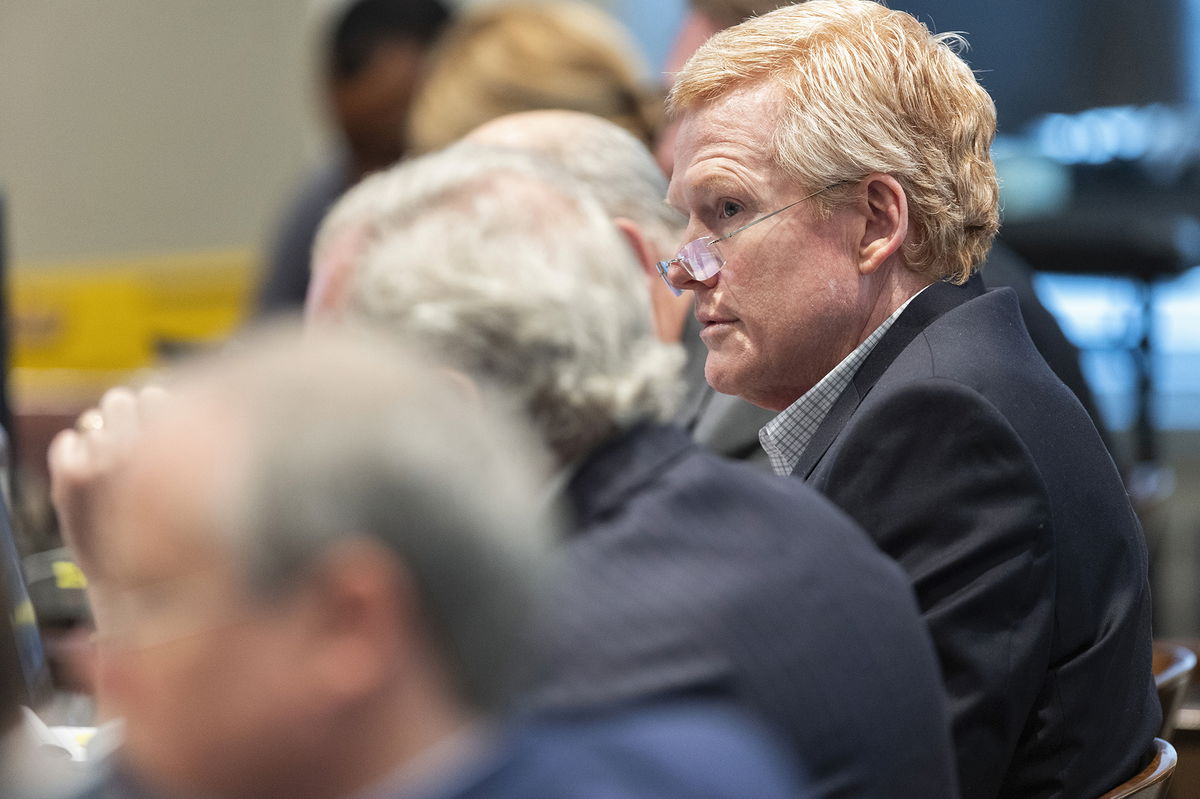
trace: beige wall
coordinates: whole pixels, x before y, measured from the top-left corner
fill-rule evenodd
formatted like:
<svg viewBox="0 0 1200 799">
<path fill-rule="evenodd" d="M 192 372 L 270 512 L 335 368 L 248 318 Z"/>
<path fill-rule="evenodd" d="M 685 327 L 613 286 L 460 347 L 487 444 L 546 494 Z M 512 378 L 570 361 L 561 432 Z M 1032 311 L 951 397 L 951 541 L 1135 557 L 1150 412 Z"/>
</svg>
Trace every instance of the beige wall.
<svg viewBox="0 0 1200 799">
<path fill-rule="evenodd" d="M 306 16 L 309 0 L 0 0 L 0 181 L 8 196 L 10 252 L 16 262 L 45 262 L 259 246 L 278 215 L 280 203 L 319 149 L 308 57 Z"/>
</svg>

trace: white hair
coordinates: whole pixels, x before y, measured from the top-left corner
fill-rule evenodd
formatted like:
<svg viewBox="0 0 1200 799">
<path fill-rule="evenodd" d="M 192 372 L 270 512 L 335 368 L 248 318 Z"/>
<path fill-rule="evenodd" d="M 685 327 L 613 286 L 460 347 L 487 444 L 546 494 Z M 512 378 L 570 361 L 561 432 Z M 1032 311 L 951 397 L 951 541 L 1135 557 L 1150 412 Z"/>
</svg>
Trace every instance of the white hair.
<svg viewBox="0 0 1200 799">
<path fill-rule="evenodd" d="M 591 190 L 610 217 L 625 217 L 640 225 L 662 258 L 669 257 L 680 242 L 687 218 L 666 202 L 667 180 L 647 147 L 628 131 L 601 117 L 576 111 L 548 110 L 513 114 L 484 124 L 468 135 L 467 141 L 530 152 L 545 157 Z"/>
<path fill-rule="evenodd" d="M 353 190 L 344 205 L 370 217 L 361 228 L 369 241 L 352 277 L 346 316 L 348 322 L 382 327 L 400 340 L 410 341 L 474 376 L 504 388 L 527 414 L 561 462 L 572 461 L 615 432 L 641 421 L 668 418 L 674 406 L 682 351 L 659 342 L 652 331 L 648 292 L 629 246 L 588 190 L 549 164 L 531 156 L 463 144 L 399 166 Z"/>
</svg>

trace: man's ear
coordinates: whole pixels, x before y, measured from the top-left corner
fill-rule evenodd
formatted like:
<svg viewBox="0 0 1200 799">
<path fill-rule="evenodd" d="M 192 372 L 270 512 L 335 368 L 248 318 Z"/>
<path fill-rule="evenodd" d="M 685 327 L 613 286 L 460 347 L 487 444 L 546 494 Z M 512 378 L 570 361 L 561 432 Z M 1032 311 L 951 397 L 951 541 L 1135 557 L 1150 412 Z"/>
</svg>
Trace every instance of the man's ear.
<svg viewBox="0 0 1200 799">
<path fill-rule="evenodd" d="M 657 266 L 658 259 L 657 254 L 642 229 L 636 222 L 624 217 L 614 218 L 614 223 L 625 237 L 643 270 L 647 276 L 655 279 L 659 278 Z"/>
<path fill-rule="evenodd" d="M 894 254 L 900 250 L 908 235 L 908 214 L 906 193 L 892 175 L 874 173 L 863 181 L 864 191 L 859 207 L 865 219 L 864 229 L 859 248 L 859 272 L 864 275 L 873 273 Z"/>
<path fill-rule="evenodd" d="M 381 546 L 363 537 L 335 544 L 323 555 L 312 577 L 317 601 L 315 607 L 313 649 L 309 661 L 326 697 L 336 705 L 357 702 L 376 694 L 411 651 L 420 629 L 415 587 L 407 568 Z"/>
</svg>

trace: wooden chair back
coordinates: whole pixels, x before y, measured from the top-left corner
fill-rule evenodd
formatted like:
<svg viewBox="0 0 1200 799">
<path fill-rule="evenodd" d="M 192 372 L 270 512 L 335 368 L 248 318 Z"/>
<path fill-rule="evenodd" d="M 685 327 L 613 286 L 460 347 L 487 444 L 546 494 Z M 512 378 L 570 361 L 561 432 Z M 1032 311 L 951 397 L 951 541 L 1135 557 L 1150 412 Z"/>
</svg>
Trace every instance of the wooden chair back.
<svg viewBox="0 0 1200 799">
<path fill-rule="evenodd" d="M 1187 647 L 1163 641 L 1154 641 L 1152 669 L 1162 711 L 1163 720 L 1158 737 L 1170 741 L 1174 733 L 1179 709 L 1182 704 L 1197 661 L 1195 653 Z"/>
<path fill-rule="evenodd" d="M 1161 799 L 1166 796 L 1170 779 L 1175 769 L 1177 761 L 1176 751 L 1170 743 L 1157 737 L 1155 741 L 1156 752 L 1154 758 L 1144 769 L 1129 780 L 1103 795 L 1100 799 Z"/>
</svg>

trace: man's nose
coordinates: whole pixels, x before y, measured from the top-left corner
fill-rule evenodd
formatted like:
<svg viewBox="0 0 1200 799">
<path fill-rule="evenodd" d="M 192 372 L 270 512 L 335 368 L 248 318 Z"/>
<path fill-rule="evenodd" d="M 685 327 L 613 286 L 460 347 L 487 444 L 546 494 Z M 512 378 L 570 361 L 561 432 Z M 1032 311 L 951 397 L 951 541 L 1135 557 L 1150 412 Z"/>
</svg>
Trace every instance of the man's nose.
<svg viewBox="0 0 1200 799">
<path fill-rule="evenodd" d="M 667 272 L 667 279 L 671 286 L 681 291 L 695 291 L 702 287 L 711 288 L 717 284 L 720 272 L 705 280 L 696 280 L 679 262 L 674 262 L 669 265 Z"/>
</svg>

